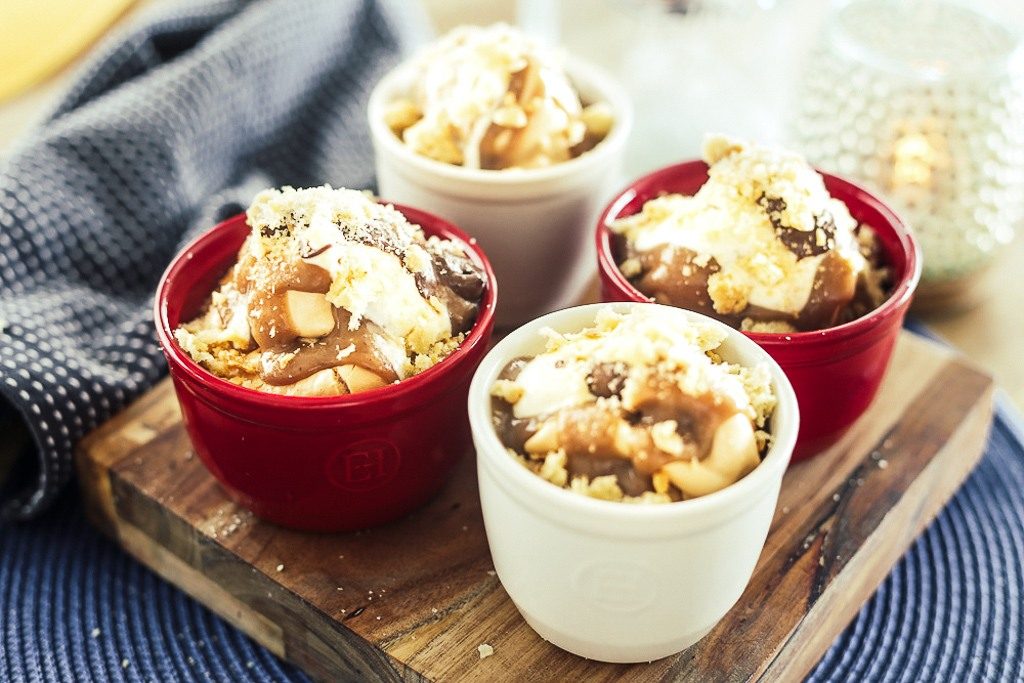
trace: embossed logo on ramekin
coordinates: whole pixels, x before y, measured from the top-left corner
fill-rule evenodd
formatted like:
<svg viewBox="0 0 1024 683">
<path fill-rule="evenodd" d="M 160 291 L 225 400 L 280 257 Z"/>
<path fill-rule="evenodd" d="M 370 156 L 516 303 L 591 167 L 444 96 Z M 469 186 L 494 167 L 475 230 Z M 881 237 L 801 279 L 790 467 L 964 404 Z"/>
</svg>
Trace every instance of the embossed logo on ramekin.
<svg viewBox="0 0 1024 683">
<path fill-rule="evenodd" d="M 398 451 L 392 443 L 381 439 L 368 439 L 351 445 L 341 450 L 328 460 L 326 470 L 329 481 L 336 487 L 351 491 L 365 491 L 379 488 L 393 479 L 399 468 L 400 458 Z"/>
<path fill-rule="evenodd" d="M 655 598 L 655 591 L 653 583 L 650 579 L 650 569 L 629 561 L 617 560 L 592 561 L 584 565 L 574 573 L 571 582 L 573 589 L 593 604 L 609 611 L 624 613 L 640 611 L 651 606 Z"/>
</svg>

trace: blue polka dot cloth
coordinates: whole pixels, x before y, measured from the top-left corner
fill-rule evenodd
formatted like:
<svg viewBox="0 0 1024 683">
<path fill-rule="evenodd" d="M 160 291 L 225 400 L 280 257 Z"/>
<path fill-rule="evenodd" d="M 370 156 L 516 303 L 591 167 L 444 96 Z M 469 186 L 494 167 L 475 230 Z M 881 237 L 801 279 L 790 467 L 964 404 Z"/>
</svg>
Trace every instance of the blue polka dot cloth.
<svg viewBox="0 0 1024 683">
<path fill-rule="evenodd" d="M 408 16 L 409 3 L 365 0 L 202 1 L 178 5 L 103 46 L 61 103 L 0 168 L 0 480 L 6 480 L 0 526 L 0 681 L 306 681 L 304 676 L 141 565 L 88 525 L 74 491 L 58 496 L 71 475 L 71 449 L 78 439 L 154 383 L 165 372 L 148 314 L 153 288 L 164 266 L 185 241 L 221 218 L 238 211 L 263 186 L 323 183 L 365 188 L 373 182 L 372 155 L 362 114 L 369 88 L 420 36 L 421 21 Z M 999 403 L 983 462 L 809 675 L 812 681 L 1024 681 L 1024 429 L 1010 405 Z"/>
<path fill-rule="evenodd" d="M 422 22 L 401 3 L 364 0 L 279 0 L 206 2 L 178 5 L 104 47 L 49 117 L 14 150 L 0 175 L 0 424 L 11 434 L 17 421 L 28 427 L 32 454 L 19 459 L 2 498 L 0 516 L 23 519 L 44 509 L 71 478 L 71 448 L 80 438 L 154 383 L 167 370 L 155 339 L 149 306 L 156 283 L 168 260 L 194 235 L 246 206 L 257 191 L 268 186 L 323 184 L 363 188 L 373 183 L 373 158 L 364 111 L 370 89 L 416 39 Z"/>
</svg>

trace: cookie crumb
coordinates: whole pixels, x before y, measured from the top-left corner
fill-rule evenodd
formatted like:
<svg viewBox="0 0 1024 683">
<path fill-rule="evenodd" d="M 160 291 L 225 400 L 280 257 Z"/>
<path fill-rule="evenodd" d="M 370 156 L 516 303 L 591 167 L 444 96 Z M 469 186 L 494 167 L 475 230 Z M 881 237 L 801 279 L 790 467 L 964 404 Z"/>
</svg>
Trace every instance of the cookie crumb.
<svg viewBox="0 0 1024 683">
<path fill-rule="evenodd" d="M 479 656 L 481 660 L 493 655 L 494 653 L 494 648 L 490 645 L 485 643 L 478 646 L 478 650 Z"/>
<path fill-rule="evenodd" d="M 278 564 L 276 568 L 277 573 L 278 572 L 281 572 L 285 569 L 284 564 Z"/>
<path fill-rule="evenodd" d="M 101 630 L 98 628 L 93 628 L 90 634 L 92 638 L 98 638 L 101 634 Z"/>
<path fill-rule="evenodd" d="M 128 668 L 130 664 L 129 660 L 125 658 L 126 659 L 122 659 L 121 664 L 122 669 L 126 669 Z"/>
</svg>

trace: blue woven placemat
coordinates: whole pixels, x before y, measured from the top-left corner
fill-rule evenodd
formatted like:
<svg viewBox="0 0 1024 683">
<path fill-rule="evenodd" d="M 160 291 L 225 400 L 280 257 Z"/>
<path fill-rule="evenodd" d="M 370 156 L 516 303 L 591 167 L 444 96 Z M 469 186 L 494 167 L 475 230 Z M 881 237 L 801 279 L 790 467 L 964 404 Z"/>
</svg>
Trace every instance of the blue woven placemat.
<svg viewBox="0 0 1024 683">
<path fill-rule="evenodd" d="M 70 493 L 52 510 L 34 522 L 0 526 L 0 680 L 126 680 L 137 681 L 202 680 L 306 680 L 302 673 L 281 661 L 138 563 L 85 523 L 79 499 Z M 1024 428 L 1008 402 L 1000 400 L 984 459 L 957 495 L 905 556 L 810 676 L 811 681 L 937 681 L 1024 680 L 1024 606 Z"/>
</svg>

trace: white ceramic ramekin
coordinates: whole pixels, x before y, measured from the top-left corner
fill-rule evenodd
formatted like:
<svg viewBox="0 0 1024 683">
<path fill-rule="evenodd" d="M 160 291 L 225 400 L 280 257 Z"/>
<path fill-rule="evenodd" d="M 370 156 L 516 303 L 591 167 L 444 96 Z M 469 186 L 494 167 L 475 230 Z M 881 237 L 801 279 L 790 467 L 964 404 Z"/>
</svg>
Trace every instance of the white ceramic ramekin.
<svg viewBox="0 0 1024 683">
<path fill-rule="evenodd" d="M 663 306 L 667 315 L 681 315 L 719 327 L 729 334 L 720 354 L 728 361 L 748 366 L 763 363 L 769 367 L 779 401 L 769 425 L 774 441 L 762 463 L 746 477 L 722 490 L 700 498 L 662 505 L 631 505 L 588 498 L 557 487 L 528 471 L 508 453 L 492 427 L 490 388 L 510 359 L 538 354 L 545 345 L 538 331 L 546 326 L 562 332 L 575 331 L 592 324 L 599 309 L 609 306 L 618 311 L 657 304 L 620 303 L 587 305 L 558 311 L 533 321 L 509 334 L 484 358 L 473 379 L 467 404 L 477 455 L 479 487 L 487 536 L 496 572 L 510 597 L 531 627 L 546 640 L 577 655 L 608 662 L 643 662 L 678 653 L 704 636 L 736 602 L 749 581 L 763 547 L 798 430 L 798 409 L 792 388 L 778 365 L 759 347 L 737 331 L 697 313 Z"/>
<path fill-rule="evenodd" d="M 383 121 L 387 104 L 410 90 L 414 72 L 412 62 L 405 62 L 383 78 L 370 94 L 368 117 L 374 145 L 379 194 L 389 200 L 418 207 L 452 221 L 480 242 L 493 264 L 501 292 L 495 317 L 499 326 L 511 327 L 542 313 L 577 302 L 590 281 L 594 256 L 589 231 L 599 212 L 619 184 L 626 142 L 632 125 L 632 107 L 624 89 L 604 73 L 577 60 L 568 59 L 567 72 L 585 100 L 608 102 L 616 119 L 609 136 L 590 151 L 574 159 L 545 168 L 497 170 L 468 169 L 436 161 L 414 153 L 398 139 Z"/>
</svg>

